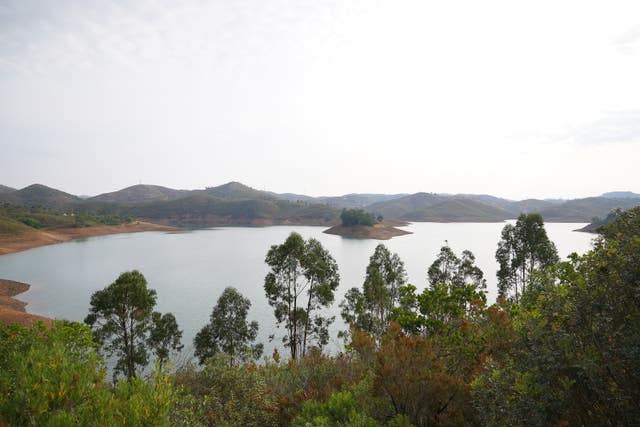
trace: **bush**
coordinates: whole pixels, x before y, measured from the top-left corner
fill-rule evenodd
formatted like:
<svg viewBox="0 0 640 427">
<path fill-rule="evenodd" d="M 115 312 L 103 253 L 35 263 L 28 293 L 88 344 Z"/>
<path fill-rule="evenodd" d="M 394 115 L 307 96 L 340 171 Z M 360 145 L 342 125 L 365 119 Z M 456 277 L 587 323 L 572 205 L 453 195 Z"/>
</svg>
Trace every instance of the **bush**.
<svg viewBox="0 0 640 427">
<path fill-rule="evenodd" d="M 38 229 L 42 228 L 42 224 L 37 220 L 33 218 L 27 217 L 22 217 L 24 218 L 20 218 L 20 222 L 30 227 Z"/>
<path fill-rule="evenodd" d="M 168 416 L 173 404 L 175 391 L 168 377 L 156 374 L 150 383 L 139 379 L 129 382 L 121 382 L 115 387 L 105 382 L 104 362 L 97 352 L 90 329 L 84 324 L 60 321 L 49 329 L 41 322 L 29 329 L 19 325 L 0 326 L 0 419 L 0 425 L 20 426 L 24 425 L 53 426 L 86 425 L 106 426 L 135 425 L 168 425 Z"/>
<path fill-rule="evenodd" d="M 256 366 L 252 364 L 233 366 L 228 357 L 219 353 L 209 358 L 203 370 L 198 371 L 192 366 L 187 366 L 176 373 L 176 382 L 184 387 L 185 391 L 190 395 L 188 399 L 182 402 L 182 412 L 192 414 L 194 420 L 198 423 L 209 426 L 277 426 L 277 407 L 275 398 L 268 388 L 265 379 Z"/>
</svg>

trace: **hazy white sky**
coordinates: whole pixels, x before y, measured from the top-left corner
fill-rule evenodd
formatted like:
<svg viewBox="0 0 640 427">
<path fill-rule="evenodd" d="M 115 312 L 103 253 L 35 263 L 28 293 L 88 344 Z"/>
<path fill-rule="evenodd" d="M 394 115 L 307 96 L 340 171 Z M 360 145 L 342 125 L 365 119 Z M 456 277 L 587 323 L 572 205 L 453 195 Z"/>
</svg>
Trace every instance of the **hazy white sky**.
<svg viewBox="0 0 640 427">
<path fill-rule="evenodd" d="M 357 192 L 442 192 L 489 193 L 509 198 L 542 197 L 580 197 L 612 190 L 640 190 L 640 1 L 594 1 L 443 1 L 361 0 L 90 1 L 0 0 L 0 183 L 20 188 L 36 181 L 77 194 L 98 194 L 141 182 L 180 188 L 200 188 L 237 180 L 260 189 L 323 195 Z"/>
</svg>

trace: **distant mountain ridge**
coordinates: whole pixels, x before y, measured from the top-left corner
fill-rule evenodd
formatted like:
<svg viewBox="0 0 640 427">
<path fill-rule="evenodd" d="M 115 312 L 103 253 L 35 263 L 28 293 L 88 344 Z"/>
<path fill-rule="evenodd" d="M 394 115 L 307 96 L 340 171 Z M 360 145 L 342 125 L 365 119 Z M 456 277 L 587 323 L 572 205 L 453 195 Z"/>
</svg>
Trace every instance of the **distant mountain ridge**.
<svg viewBox="0 0 640 427">
<path fill-rule="evenodd" d="M 375 194 L 365 193 L 363 194 L 353 193 L 340 196 L 325 196 L 315 197 L 291 193 L 270 193 L 278 198 L 291 201 L 301 201 L 311 203 L 320 203 L 339 208 L 363 208 L 374 203 L 392 200 L 406 196 L 408 194 L 395 194 L 391 195 L 383 194 Z"/>
<path fill-rule="evenodd" d="M 331 224 L 336 222 L 342 208 L 361 208 L 385 218 L 406 221 L 465 222 L 497 222 L 515 218 L 522 213 L 539 212 L 546 221 L 563 222 L 588 222 L 595 217 L 604 217 L 615 208 L 627 209 L 640 204 L 640 194 L 637 199 L 632 192 L 616 192 L 606 193 L 601 196 L 570 200 L 551 199 L 547 200 L 531 199 L 516 201 L 483 194 L 441 194 L 424 192 L 412 194 L 348 194 L 341 196 L 329 196 L 315 197 L 291 193 L 277 193 L 259 190 L 234 181 L 222 185 L 193 190 L 178 190 L 156 185 L 140 184 L 85 199 L 40 184 L 36 184 L 17 190 L 0 185 L 0 202 L 22 205 L 43 206 L 64 211 L 105 212 L 173 225 L 186 226 L 295 224 Z"/>
<path fill-rule="evenodd" d="M 616 192 L 611 192 L 603 193 L 600 197 L 609 198 L 624 199 L 629 198 L 636 199 L 640 199 L 640 194 L 629 191 L 614 191 Z"/>
</svg>

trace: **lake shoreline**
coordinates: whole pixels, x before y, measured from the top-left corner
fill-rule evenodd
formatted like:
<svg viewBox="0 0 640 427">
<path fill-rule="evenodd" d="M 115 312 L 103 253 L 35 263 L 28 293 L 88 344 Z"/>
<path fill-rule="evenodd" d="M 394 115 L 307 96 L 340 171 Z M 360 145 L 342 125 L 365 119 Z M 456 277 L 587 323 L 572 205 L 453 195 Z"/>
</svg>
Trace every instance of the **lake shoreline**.
<svg viewBox="0 0 640 427">
<path fill-rule="evenodd" d="M 81 228 L 65 228 L 53 230 L 41 230 L 14 235 L 0 236 L 0 256 L 24 251 L 38 247 L 65 242 L 75 239 L 95 236 L 152 231 L 181 231 L 181 228 L 141 221 L 136 221 L 131 223 L 111 226 L 106 225 L 102 226 L 93 226 Z"/>
<path fill-rule="evenodd" d="M 26 309 L 27 303 L 12 297 L 14 297 L 28 291 L 31 285 L 25 283 L 4 279 L 0 279 L 0 323 L 8 324 L 17 323 L 25 326 L 29 326 L 38 321 L 43 321 L 46 325 L 51 325 L 53 320 L 49 318 L 35 314 L 27 313 Z"/>
</svg>

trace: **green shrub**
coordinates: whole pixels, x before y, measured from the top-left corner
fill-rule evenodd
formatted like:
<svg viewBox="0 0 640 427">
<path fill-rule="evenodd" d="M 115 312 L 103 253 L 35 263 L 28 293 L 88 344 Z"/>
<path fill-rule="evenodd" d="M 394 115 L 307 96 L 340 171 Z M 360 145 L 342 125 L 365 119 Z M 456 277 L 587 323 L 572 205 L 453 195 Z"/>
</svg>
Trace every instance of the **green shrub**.
<svg viewBox="0 0 640 427">
<path fill-rule="evenodd" d="M 176 392 L 168 377 L 155 373 L 149 382 L 138 379 L 129 382 L 123 381 L 114 387 L 105 382 L 104 362 L 97 352 L 90 329 L 84 324 L 60 321 L 49 329 L 41 322 L 30 329 L 19 325 L 0 326 L 0 425 L 23 426 L 81 426 L 168 425 L 169 414 L 176 397 Z"/>
<path fill-rule="evenodd" d="M 37 219 L 28 217 L 22 217 L 24 218 L 20 218 L 20 222 L 30 227 L 38 229 L 42 228 L 42 225 Z"/>
</svg>

